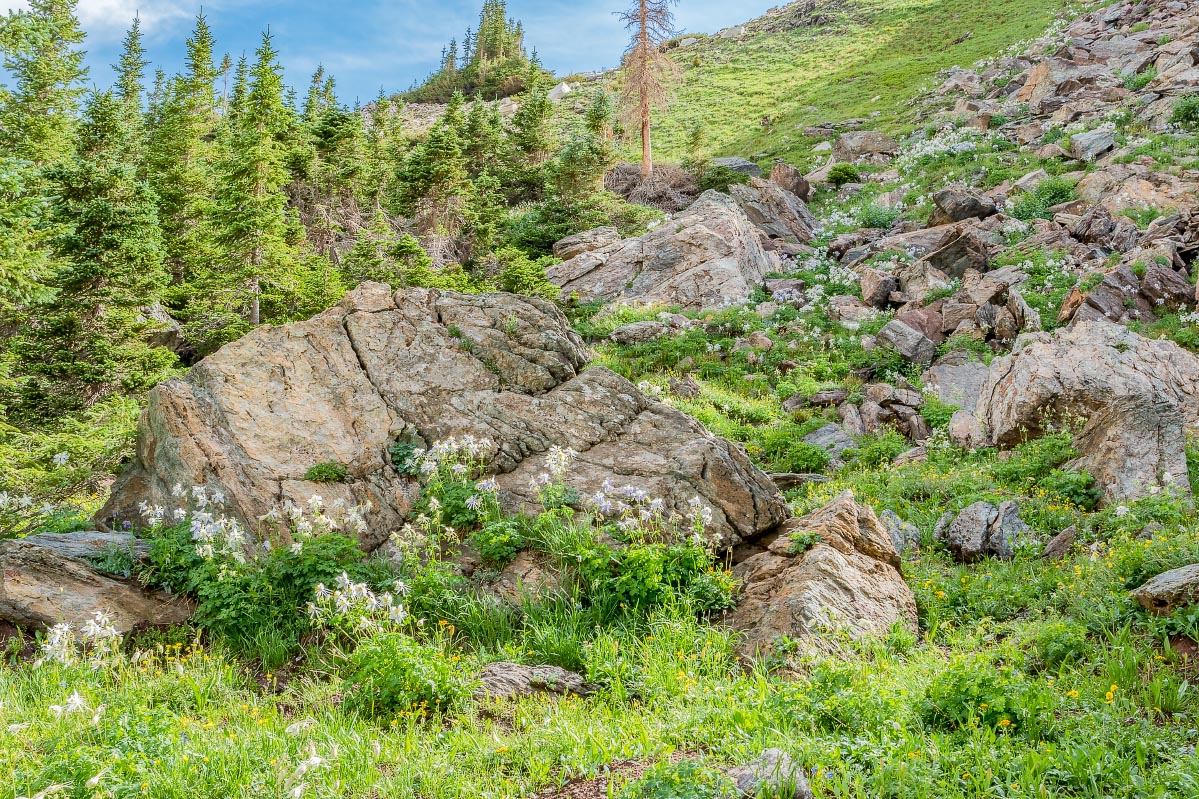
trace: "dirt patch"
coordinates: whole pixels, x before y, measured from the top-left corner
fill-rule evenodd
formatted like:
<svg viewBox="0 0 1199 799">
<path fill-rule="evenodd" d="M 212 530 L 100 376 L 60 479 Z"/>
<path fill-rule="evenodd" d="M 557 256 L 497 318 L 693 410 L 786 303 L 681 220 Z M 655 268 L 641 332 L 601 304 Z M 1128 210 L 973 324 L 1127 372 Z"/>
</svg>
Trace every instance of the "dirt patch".
<svg viewBox="0 0 1199 799">
<path fill-rule="evenodd" d="M 546 799 L 607 799 L 609 795 L 609 783 L 619 786 L 637 779 L 653 764 L 636 761 L 621 761 L 605 766 L 605 773 L 592 779 L 572 782 L 556 792 L 548 792 L 540 795 Z"/>
</svg>

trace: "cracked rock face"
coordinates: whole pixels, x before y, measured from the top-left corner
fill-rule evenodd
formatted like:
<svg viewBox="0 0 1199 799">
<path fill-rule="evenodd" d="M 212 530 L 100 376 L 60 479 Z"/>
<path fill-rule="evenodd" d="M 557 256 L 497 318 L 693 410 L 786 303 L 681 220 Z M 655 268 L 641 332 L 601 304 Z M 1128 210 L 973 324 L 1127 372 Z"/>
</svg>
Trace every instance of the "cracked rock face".
<svg viewBox="0 0 1199 799">
<path fill-rule="evenodd" d="M 419 493 L 419 484 L 391 468 L 389 449 L 399 439 L 424 447 L 453 436 L 472 435 L 495 442 L 487 459 L 510 505 L 529 510 L 535 498 L 529 479 L 545 470 L 545 453 L 554 445 L 580 452 L 567 482 L 582 494 L 597 492 L 605 480 L 638 486 L 665 500 L 667 509 L 685 512 L 688 500 L 697 495 L 715 512 L 710 534 L 717 544 L 730 546 L 772 530 L 788 516 L 784 502 L 765 474 L 756 469 L 741 451 L 681 413 L 642 394 L 630 382 L 603 368 L 586 369 L 585 346 L 552 303 L 510 294 L 466 295 L 422 289 L 392 290 L 369 282 L 348 295 L 340 305 L 305 322 L 257 330 L 199 363 L 186 378 L 168 381 L 153 390 L 140 423 L 136 459 L 118 481 L 99 522 L 139 521 L 139 502 L 176 507 L 172 486 L 205 485 L 226 495 L 226 511 L 255 531 L 261 518 L 285 499 L 304 504 L 312 495 L 371 507 L 362 545 L 375 549 L 403 524 Z M 336 484 L 305 481 L 309 468 L 328 461 L 346 465 L 347 479 Z"/>
<path fill-rule="evenodd" d="M 1007 448 L 1042 435 L 1050 424 L 1083 422 L 1075 445 L 1081 456 L 1071 467 L 1089 471 L 1110 501 L 1138 499 L 1163 486 L 1189 494 L 1185 448 L 1187 433 L 1199 432 L 1199 359 L 1170 341 L 1145 338 L 1110 322 L 1095 320 L 1076 323 L 1072 328 L 1021 336 L 1012 355 L 993 360 L 977 408 L 992 443 Z"/>
<path fill-rule="evenodd" d="M 740 654 L 750 658 L 770 652 L 780 638 L 805 639 L 816 648 L 828 645 L 830 639 L 820 634 L 838 628 L 855 638 L 887 634 L 897 622 L 916 631 L 917 617 L 915 598 L 900 572 L 900 558 L 888 531 L 870 507 L 858 504 L 848 490 L 825 506 L 789 524 L 788 531 L 776 539 L 765 552 L 753 556 L 736 566 L 734 574 L 745 586 L 737 608 L 729 615 L 729 625 L 743 632 Z M 804 552 L 796 552 L 792 536 L 803 533 L 816 542 Z"/>
<path fill-rule="evenodd" d="M 547 270 L 547 279 L 561 287 L 564 298 L 576 293 L 582 301 L 621 301 L 648 304 L 676 305 L 688 311 L 744 304 L 765 275 L 780 268 L 777 258 L 763 249 L 758 230 L 732 197 L 709 190 L 691 206 L 639 238 L 624 239 L 578 255 Z"/>
</svg>

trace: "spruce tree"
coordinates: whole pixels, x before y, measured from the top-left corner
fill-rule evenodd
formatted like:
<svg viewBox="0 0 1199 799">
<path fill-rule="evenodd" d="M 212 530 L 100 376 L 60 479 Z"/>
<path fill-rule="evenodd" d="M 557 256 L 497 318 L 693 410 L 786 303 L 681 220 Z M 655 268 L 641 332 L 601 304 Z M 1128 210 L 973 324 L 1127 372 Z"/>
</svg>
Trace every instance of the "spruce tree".
<svg viewBox="0 0 1199 799">
<path fill-rule="evenodd" d="M 29 10 L 10 12 L 0 27 L 0 45 L 3 49 L 4 67 L 15 85 L 0 114 L 0 144 L 10 156 L 41 166 L 55 165 L 70 157 L 79 101 L 83 94 L 82 82 L 88 72 L 83 65 L 84 53 L 79 47 L 85 37 L 75 15 L 77 0 L 29 0 Z"/>
<path fill-rule="evenodd" d="M 144 90 L 145 69 L 149 64 L 142 42 L 140 18 L 135 17 L 123 41 L 123 49 L 117 64 L 113 67 L 117 74 L 116 95 L 130 116 L 140 115 L 142 108 L 142 97 Z"/>
<path fill-rule="evenodd" d="M 217 202 L 213 220 L 216 237 L 223 250 L 221 257 L 223 269 L 207 281 L 212 288 L 221 290 L 226 307 L 233 307 L 241 297 L 247 298 L 243 311 L 245 322 L 254 327 L 261 323 L 261 298 L 264 281 L 285 281 L 295 259 L 288 240 L 290 226 L 283 189 L 289 178 L 284 164 L 285 146 L 279 139 L 286 131 L 292 119 L 284 103 L 284 86 L 271 36 L 268 31 L 263 36 L 255 64 L 249 72 L 244 106 L 232 124 L 227 149 L 219 166 Z"/>
<path fill-rule="evenodd" d="M 416 216 L 421 230 L 454 236 L 461 226 L 470 188 L 463 151 L 463 96 L 459 93 L 453 96 L 443 115 L 430 131 L 424 140 L 407 158 L 399 176 L 400 193 L 397 210 L 405 216 Z"/>
<path fill-rule="evenodd" d="M 88 407 L 115 391 L 141 392 L 162 379 L 177 360 L 169 351 L 151 348 L 143 339 L 149 323 L 139 309 L 158 300 L 167 282 L 153 194 L 127 159 L 130 131 L 123 100 L 106 91 L 89 96 L 80 131 L 76 158 L 47 172 L 56 196 L 50 218 L 60 231 L 51 242 L 55 267 L 49 281 L 55 292 L 52 300 L 33 309 L 32 320 L 14 345 L 25 382 L 17 415 L 29 421 L 51 419 Z"/>
<path fill-rule="evenodd" d="M 204 222 L 211 211 L 214 187 L 212 169 L 215 152 L 213 137 L 218 121 L 215 111 L 214 81 L 217 73 L 213 63 L 214 42 L 205 17 L 201 14 L 197 17 L 194 30 L 187 40 L 186 72 L 167 81 L 151 113 L 147 142 L 147 174 L 159 202 L 159 217 L 163 232 L 168 266 L 177 285 L 187 283 L 211 262 L 213 255 L 211 240 L 204 228 Z"/>
</svg>

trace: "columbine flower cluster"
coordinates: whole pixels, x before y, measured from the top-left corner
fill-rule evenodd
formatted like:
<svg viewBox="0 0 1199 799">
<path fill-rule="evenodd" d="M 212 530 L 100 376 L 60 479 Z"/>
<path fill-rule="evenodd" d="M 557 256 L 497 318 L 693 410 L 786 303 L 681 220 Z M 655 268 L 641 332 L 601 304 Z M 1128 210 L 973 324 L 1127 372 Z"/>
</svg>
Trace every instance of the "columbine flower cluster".
<svg viewBox="0 0 1199 799">
<path fill-rule="evenodd" d="M 122 659 L 121 643 L 122 639 L 112 622 L 111 617 L 99 610 L 82 627 L 77 636 L 73 627 L 65 623 L 57 624 L 50 629 L 43 643 L 37 664 L 56 663 L 67 666 L 77 664 L 82 657 L 92 668 L 99 669 Z"/>
<path fill-rule="evenodd" d="M 586 502 L 600 518 L 615 522 L 617 528 L 631 537 L 668 537 L 686 523 L 695 535 L 702 538 L 703 532 L 712 524 L 714 517 L 712 509 L 697 496 L 688 501 L 688 512 L 684 515 L 674 512 L 668 513 L 663 498 L 650 496 L 644 489 L 630 485 L 617 487 L 611 480 L 606 480 L 600 490 L 587 497 Z"/>
<path fill-rule="evenodd" d="M 360 537 L 367 530 L 366 515 L 371 509 L 370 503 L 353 507 L 340 497 L 327 506 L 323 497 L 313 494 L 305 505 L 297 504 L 288 499 L 280 507 L 261 517 L 260 521 L 285 522 L 291 534 L 293 552 L 299 554 L 308 540 L 332 533 L 340 533 L 353 537 Z"/>
<path fill-rule="evenodd" d="M 466 479 L 481 471 L 485 465 L 487 459 L 495 449 L 495 444 L 491 439 L 465 435 L 461 437 L 452 437 L 435 442 L 428 450 L 418 449 L 413 453 L 413 460 L 423 480 L 430 480 L 436 477 L 446 478 L 452 476 L 458 479 Z"/>
<path fill-rule="evenodd" d="M 407 613 L 395 594 L 389 592 L 377 594 L 364 583 L 354 583 L 344 571 L 337 579 L 335 587 L 329 588 L 322 584 L 316 585 L 314 601 L 309 603 L 307 610 L 309 616 L 317 626 L 349 633 L 366 633 L 402 624 L 407 618 Z M 403 583 L 397 583 L 396 590 L 400 595 L 407 591 Z"/>
</svg>

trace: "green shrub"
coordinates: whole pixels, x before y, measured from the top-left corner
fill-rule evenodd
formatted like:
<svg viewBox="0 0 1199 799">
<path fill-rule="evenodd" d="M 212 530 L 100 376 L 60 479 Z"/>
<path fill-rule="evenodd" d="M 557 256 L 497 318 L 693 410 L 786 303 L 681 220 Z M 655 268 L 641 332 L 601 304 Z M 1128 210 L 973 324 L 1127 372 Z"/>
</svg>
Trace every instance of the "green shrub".
<svg viewBox="0 0 1199 799">
<path fill-rule="evenodd" d="M 1011 670 L 979 656 L 973 656 L 960 659 L 939 672 L 929 685 L 921 705 L 921 713 L 925 721 L 935 728 L 952 731 L 977 725 L 996 729 L 1011 728 L 1019 725 L 1025 715 L 1021 703 L 1022 683 L 1011 676 Z"/>
<path fill-rule="evenodd" d="M 1091 647 L 1087 639 L 1087 629 L 1085 625 L 1071 620 L 1063 620 L 1038 625 L 1028 652 L 1030 669 L 1045 672 L 1057 672 L 1061 667 L 1086 660 L 1090 655 Z"/>
<path fill-rule="evenodd" d="M 506 518 L 489 522 L 470 534 L 469 540 L 486 562 L 501 566 L 509 563 L 526 544 L 526 529 L 522 518 Z"/>
<path fill-rule="evenodd" d="M 324 483 L 334 483 L 344 481 L 347 475 L 347 469 L 345 465 L 335 462 L 325 462 L 312 467 L 308 469 L 305 475 L 305 480 L 313 482 Z"/>
<path fill-rule="evenodd" d="M 729 799 L 737 795 L 736 786 L 717 769 L 691 760 L 682 760 L 676 763 L 665 762 L 657 764 L 644 773 L 641 778 L 625 786 L 618 795 L 619 799 Z"/>
<path fill-rule="evenodd" d="M 503 291 L 554 300 L 560 292 L 559 288 L 546 279 L 546 268 L 556 261 L 550 256 L 535 259 L 531 259 L 522 251 L 514 247 L 506 247 L 496 251 L 493 257 L 498 267 L 498 285 Z"/>
<path fill-rule="evenodd" d="M 809 531 L 801 530 L 791 534 L 787 552 L 793 555 L 798 555 L 803 554 L 822 541 L 820 534 Z"/>
<path fill-rule="evenodd" d="M 921 415 L 933 430 L 944 428 L 948 426 L 954 413 L 959 410 L 959 406 L 944 403 L 935 395 L 926 393 L 923 406 L 920 411 Z"/>
<path fill-rule="evenodd" d="M 1040 481 L 1048 477 L 1051 472 L 1078 455 L 1074 448 L 1072 435 L 1066 431 L 1047 435 L 1021 444 L 1014 449 L 1009 458 L 996 464 L 994 468 L 994 474 L 1000 481 L 1018 490 L 1027 490 Z"/>
<path fill-rule="evenodd" d="M 414 507 L 415 514 L 431 518 L 438 517 L 442 525 L 447 525 L 458 531 L 466 531 L 475 527 L 479 522 L 480 517 L 477 509 L 471 507 L 473 497 L 477 496 L 477 491 L 474 483 L 466 480 L 440 482 L 435 488 L 427 487 Z"/>
<path fill-rule="evenodd" d="M 831 184 L 839 188 L 847 184 L 861 182 L 862 176 L 858 167 L 852 164 L 843 162 L 834 164 L 830 169 L 828 179 Z"/>
<path fill-rule="evenodd" d="M 392 465 L 396 472 L 403 475 L 414 476 L 419 475 L 419 469 L 415 456 L 419 447 L 415 443 L 400 440 L 390 447 L 389 452 Z"/>
<path fill-rule="evenodd" d="M 1123 78 L 1125 88 L 1131 91 L 1141 91 L 1157 77 L 1157 71 L 1154 67 L 1150 67 L 1139 73 L 1124 73 Z"/>
<path fill-rule="evenodd" d="M 1181 127 L 1192 130 L 1199 130 L 1199 95 L 1191 95 L 1177 100 L 1174 107 L 1171 122 Z"/>
<path fill-rule="evenodd" d="M 688 541 L 669 545 L 661 543 L 632 543 L 618 549 L 599 543 L 580 555 L 579 571 L 587 594 L 593 602 L 612 607 L 647 610 L 667 604 L 673 599 L 692 599 L 697 603 L 693 609 L 699 612 L 722 610 L 732 606 L 735 584 L 727 573 L 716 570 L 712 555 L 696 542 Z"/>
<path fill-rule="evenodd" d="M 1085 510 L 1093 510 L 1102 497 L 1102 491 L 1091 474 L 1084 471 L 1072 471 L 1055 469 L 1035 483 L 1037 488 L 1068 500 L 1074 505 Z"/>
<path fill-rule="evenodd" d="M 1010 215 L 1025 222 L 1036 218 L 1048 219 L 1052 217 L 1051 207 L 1071 201 L 1076 198 L 1074 181 L 1061 177 L 1051 177 L 1041 182 L 1033 192 L 1022 195 L 1010 210 Z"/>
<path fill-rule="evenodd" d="M 662 216 L 659 211 L 629 203 L 612 193 L 602 192 L 584 202 L 570 203 L 554 197 L 512 212 L 504 221 L 502 233 L 503 245 L 520 249 L 533 258 L 552 255 L 553 244 L 565 237 L 601 226 L 615 226 L 623 236 L 637 235 L 645 231 L 649 224 Z"/>
<path fill-rule="evenodd" d="M 285 656 L 310 625 L 305 610 L 318 584 L 333 585 L 342 572 L 359 581 L 372 577 L 356 540 L 338 533 L 328 533 L 305 540 L 300 546 L 276 546 L 248 563 L 238 564 L 219 559 L 206 559 L 197 554 L 190 527 L 185 524 L 153 531 L 148 564 L 140 576 L 146 584 L 169 586 L 174 592 L 193 596 L 197 604 L 194 623 L 239 648 L 261 656 Z M 272 652 L 261 652 L 260 643 L 273 638 Z"/>
<path fill-rule="evenodd" d="M 872 228 L 889 229 L 901 216 L 902 212 L 896 209 L 883 207 L 874 202 L 871 202 L 859 209 L 857 215 L 858 224 L 864 228 Z"/>
<path fill-rule="evenodd" d="M 451 656 L 442 648 L 423 644 L 404 632 L 392 632 L 370 636 L 350 654 L 346 666 L 347 680 L 351 687 L 346 698 L 347 706 L 365 715 L 376 718 L 394 718 L 400 716 L 424 717 L 429 714 L 448 712 L 460 706 L 471 696 L 473 684 L 458 656 Z"/>
<path fill-rule="evenodd" d="M 698 177 L 697 181 L 700 191 L 714 190 L 724 192 L 728 191 L 729 186 L 749 183 L 750 176 L 742 172 L 737 171 L 725 165 L 710 165 L 704 170 L 703 174 Z"/>
<path fill-rule="evenodd" d="M 874 468 L 894 461 L 898 456 L 911 449 L 911 445 L 903 435 L 893 428 L 888 428 L 879 432 L 863 437 L 853 457 L 857 463 L 867 468 Z"/>
</svg>

